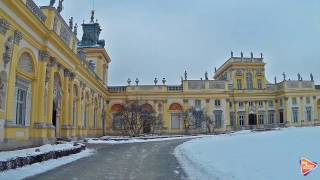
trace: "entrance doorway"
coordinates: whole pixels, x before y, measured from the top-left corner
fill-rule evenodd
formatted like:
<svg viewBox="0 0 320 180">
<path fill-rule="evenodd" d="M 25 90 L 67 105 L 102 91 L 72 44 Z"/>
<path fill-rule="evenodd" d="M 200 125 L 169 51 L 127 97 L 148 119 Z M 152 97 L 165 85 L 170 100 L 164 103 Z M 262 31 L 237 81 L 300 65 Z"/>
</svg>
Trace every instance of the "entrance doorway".
<svg viewBox="0 0 320 180">
<path fill-rule="evenodd" d="M 282 111 L 280 111 L 280 124 L 284 123 L 284 112 Z"/>
<path fill-rule="evenodd" d="M 52 125 L 54 126 L 55 130 L 55 137 L 59 137 L 59 114 L 57 106 L 57 104 L 54 100 L 53 104 L 52 115 Z"/>
<path fill-rule="evenodd" d="M 257 125 L 257 118 L 256 114 L 249 114 L 249 120 L 248 124 L 251 125 Z"/>
<path fill-rule="evenodd" d="M 146 134 L 150 134 L 151 132 L 151 125 L 150 121 L 146 120 L 144 120 L 143 125 L 143 133 Z"/>
</svg>

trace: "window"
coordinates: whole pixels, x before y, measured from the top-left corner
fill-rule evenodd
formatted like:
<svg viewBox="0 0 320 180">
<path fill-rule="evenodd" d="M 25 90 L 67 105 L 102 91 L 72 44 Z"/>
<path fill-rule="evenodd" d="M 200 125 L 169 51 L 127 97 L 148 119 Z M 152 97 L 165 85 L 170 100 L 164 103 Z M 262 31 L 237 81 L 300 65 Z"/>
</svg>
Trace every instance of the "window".
<svg viewBox="0 0 320 180">
<path fill-rule="evenodd" d="M 280 104 L 281 108 L 283 105 L 283 101 L 284 100 L 280 99 Z"/>
<path fill-rule="evenodd" d="M 268 120 L 269 120 L 269 124 L 273 124 L 274 122 L 274 116 L 275 112 L 273 111 L 269 111 Z"/>
<path fill-rule="evenodd" d="M 78 103 L 77 105 L 78 97 L 77 88 L 78 87 L 74 86 L 73 91 L 74 96 L 73 101 L 73 109 L 72 113 L 73 111 L 72 117 L 73 127 L 77 126 L 76 125 L 78 109 Z"/>
<path fill-rule="evenodd" d="M 239 116 L 239 125 L 242 126 L 244 125 L 244 116 L 245 115 L 241 114 Z"/>
<path fill-rule="evenodd" d="M 215 127 L 217 128 L 221 128 L 222 126 L 222 111 L 214 111 L 215 123 Z"/>
<path fill-rule="evenodd" d="M 292 99 L 292 105 L 297 105 L 297 99 L 298 98 L 294 97 Z"/>
<path fill-rule="evenodd" d="M 268 103 L 270 108 L 272 108 L 274 105 L 273 101 L 269 101 Z"/>
<path fill-rule="evenodd" d="M 253 102 L 249 102 L 249 106 L 252 107 L 253 106 Z"/>
<path fill-rule="evenodd" d="M 121 113 L 113 113 L 113 119 L 112 123 L 113 129 L 118 130 L 120 130 L 122 127 L 122 117 Z"/>
<path fill-rule="evenodd" d="M 220 106 L 221 104 L 220 100 L 215 100 L 215 106 Z"/>
<path fill-rule="evenodd" d="M 16 124 L 19 125 L 29 125 L 30 120 L 31 106 L 31 95 L 28 91 L 30 83 L 24 80 L 17 78 L 16 86 L 15 91 L 15 112 Z"/>
<path fill-rule="evenodd" d="M 261 90 L 262 88 L 262 82 L 259 78 L 259 80 L 257 80 L 258 89 Z"/>
<path fill-rule="evenodd" d="M 232 102 L 229 102 L 229 107 L 232 108 L 233 106 Z"/>
<path fill-rule="evenodd" d="M 258 102 L 259 108 L 263 108 L 263 101 L 260 101 Z"/>
<path fill-rule="evenodd" d="M 237 82 L 237 86 L 238 90 L 241 90 L 242 88 L 242 80 L 238 79 Z"/>
<path fill-rule="evenodd" d="M 73 102 L 73 126 L 75 127 L 76 126 L 77 112 L 77 102 L 75 99 Z"/>
<path fill-rule="evenodd" d="M 253 84 L 252 73 L 247 73 L 247 89 L 252 90 L 253 88 Z"/>
<path fill-rule="evenodd" d="M 230 112 L 230 126 L 234 127 L 232 126 L 234 126 L 235 117 L 235 113 L 234 112 Z"/>
<path fill-rule="evenodd" d="M 311 121 L 312 119 L 312 108 L 310 107 L 306 107 L 306 119 L 307 121 Z"/>
<path fill-rule="evenodd" d="M 26 109 L 26 99 L 27 91 L 25 89 L 18 87 L 16 98 L 17 99 L 16 106 L 16 124 L 23 125 L 25 125 Z"/>
<path fill-rule="evenodd" d="M 171 116 L 171 128 L 174 129 L 180 129 L 181 125 L 181 117 L 182 117 L 180 113 L 172 113 Z"/>
<path fill-rule="evenodd" d="M 264 114 L 259 114 L 258 117 L 259 123 L 260 125 L 264 124 Z"/>
<path fill-rule="evenodd" d="M 97 118 L 96 120 L 97 116 L 97 108 L 94 108 L 94 112 L 93 117 L 94 115 L 93 120 L 93 128 L 96 128 L 96 122 Z"/>
<path fill-rule="evenodd" d="M 239 102 L 239 107 L 242 108 L 244 107 L 244 103 L 243 102 Z"/>
<path fill-rule="evenodd" d="M 201 100 L 195 100 L 195 108 L 196 108 L 200 109 L 201 107 Z"/>
<path fill-rule="evenodd" d="M 311 100 L 310 101 L 310 97 L 306 97 L 306 104 L 310 104 Z"/>
<path fill-rule="evenodd" d="M 293 108 L 292 109 L 292 114 L 293 122 L 296 123 L 297 123 L 299 118 L 299 114 L 298 110 L 299 112 L 299 108 L 295 107 Z"/>
</svg>

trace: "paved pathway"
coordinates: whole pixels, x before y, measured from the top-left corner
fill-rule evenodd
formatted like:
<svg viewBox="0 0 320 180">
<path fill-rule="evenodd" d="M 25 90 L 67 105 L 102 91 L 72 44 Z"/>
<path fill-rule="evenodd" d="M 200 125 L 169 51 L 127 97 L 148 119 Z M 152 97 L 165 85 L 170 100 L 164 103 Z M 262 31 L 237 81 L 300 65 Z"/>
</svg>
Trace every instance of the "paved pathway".
<svg viewBox="0 0 320 180">
<path fill-rule="evenodd" d="M 133 179 L 142 180 L 164 180 L 187 179 L 185 174 L 173 154 L 173 151 L 176 146 L 184 142 L 186 140 L 172 140 L 168 141 L 140 143 L 129 144 L 107 145 L 105 144 L 89 145 L 89 148 L 93 148 L 97 150 L 97 153 L 92 156 L 87 157 L 63 166 L 57 168 L 29 179 L 38 180 L 49 179 L 56 180 L 97 180 L 101 179 L 124 180 L 129 180 Z"/>
</svg>

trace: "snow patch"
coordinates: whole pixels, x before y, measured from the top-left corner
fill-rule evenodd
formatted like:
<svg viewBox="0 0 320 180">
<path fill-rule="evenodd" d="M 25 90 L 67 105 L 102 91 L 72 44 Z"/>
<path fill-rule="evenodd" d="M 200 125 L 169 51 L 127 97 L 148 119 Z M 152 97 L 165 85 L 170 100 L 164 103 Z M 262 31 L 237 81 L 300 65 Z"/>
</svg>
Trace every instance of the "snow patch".
<svg viewBox="0 0 320 180">
<path fill-rule="evenodd" d="M 89 149 L 85 149 L 87 150 L 84 150 L 79 153 L 68 156 L 63 157 L 58 159 L 54 159 L 34 164 L 20 168 L 6 171 L 2 172 L 0 172 L 0 179 L 7 180 L 18 180 L 37 175 L 58 167 L 72 162 L 77 160 L 94 154 L 96 150 Z"/>
<path fill-rule="evenodd" d="M 303 177 L 300 172 L 300 166 L 299 161 L 301 156 L 305 156 L 316 162 L 320 162 L 320 144 L 318 140 L 320 136 L 320 127 L 308 127 L 306 128 L 289 128 L 276 131 L 256 132 L 246 131 L 228 135 L 220 135 L 192 140 L 184 143 L 176 148 L 174 152 L 175 155 L 190 179 L 245 180 L 251 179 L 268 180 L 284 180 L 282 179 L 299 180 L 303 179 L 310 180 L 320 180 L 320 170 L 317 169 L 306 177 Z"/>
</svg>

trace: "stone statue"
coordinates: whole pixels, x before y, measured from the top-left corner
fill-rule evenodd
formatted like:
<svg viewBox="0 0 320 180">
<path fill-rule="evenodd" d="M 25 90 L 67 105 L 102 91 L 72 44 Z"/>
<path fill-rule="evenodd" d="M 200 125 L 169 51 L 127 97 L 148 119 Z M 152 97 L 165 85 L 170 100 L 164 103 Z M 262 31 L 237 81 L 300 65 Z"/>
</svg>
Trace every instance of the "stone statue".
<svg viewBox="0 0 320 180">
<path fill-rule="evenodd" d="M 263 53 L 260 53 L 260 57 L 263 58 Z"/>
<path fill-rule="evenodd" d="M 277 84 L 277 79 L 275 75 L 274 79 L 274 83 Z"/>
<path fill-rule="evenodd" d="M 183 82 L 183 77 L 181 75 L 181 82 Z"/>
<path fill-rule="evenodd" d="M 59 4 L 57 8 L 58 13 L 61 13 L 63 9 L 63 1 L 65 0 L 59 0 Z"/>
<path fill-rule="evenodd" d="M 286 75 L 284 71 L 283 73 L 283 78 L 285 82 L 286 80 Z"/>
<path fill-rule="evenodd" d="M 94 23 L 94 15 L 95 11 L 93 9 L 91 12 L 91 21 L 89 22 Z"/>
<path fill-rule="evenodd" d="M 6 68 L 8 63 L 11 61 L 12 57 L 13 48 L 13 44 L 14 42 L 12 37 L 9 37 L 5 44 L 5 46 L 3 56 L 4 64 L 4 68 Z"/>
<path fill-rule="evenodd" d="M 77 30 L 78 26 L 76 22 L 74 28 L 74 34 L 77 35 Z"/>
<path fill-rule="evenodd" d="M 73 18 L 72 16 L 69 20 L 69 26 L 72 31 L 73 29 Z"/>
<path fill-rule="evenodd" d="M 208 76 L 208 72 L 205 72 L 205 80 L 209 80 Z"/>
<path fill-rule="evenodd" d="M 243 52 L 241 52 L 241 60 L 243 57 Z"/>
<path fill-rule="evenodd" d="M 234 57 L 234 54 L 232 50 L 231 53 L 231 57 Z"/>
<path fill-rule="evenodd" d="M 313 83 L 314 79 L 314 78 L 312 73 L 310 73 L 310 78 Z"/>
<path fill-rule="evenodd" d="M 163 85 L 165 85 L 166 81 L 166 79 L 164 77 L 162 80 Z"/>
<path fill-rule="evenodd" d="M 301 76 L 299 72 L 298 75 L 298 80 L 301 81 Z"/>
<path fill-rule="evenodd" d="M 136 78 L 135 82 L 138 87 L 139 81 L 139 80 L 140 79 Z"/>
<path fill-rule="evenodd" d="M 158 81 L 158 79 L 156 77 L 154 80 L 154 84 L 157 85 Z"/>
<path fill-rule="evenodd" d="M 56 1 L 57 0 L 50 0 L 50 6 L 53 7 Z"/>
<path fill-rule="evenodd" d="M 129 87 L 131 84 L 131 79 L 129 77 L 127 81 L 128 85 Z"/>
<path fill-rule="evenodd" d="M 187 80 L 187 71 L 185 69 L 184 76 L 185 80 Z"/>
<path fill-rule="evenodd" d="M 249 53 L 251 54 L 251 59 L 253 59 L 253 52 Z"/>
<path fill-rule="evenodd" d="M 217 68 L 215 66 L 215 72 L 217 72 Z"/>
</svg>

